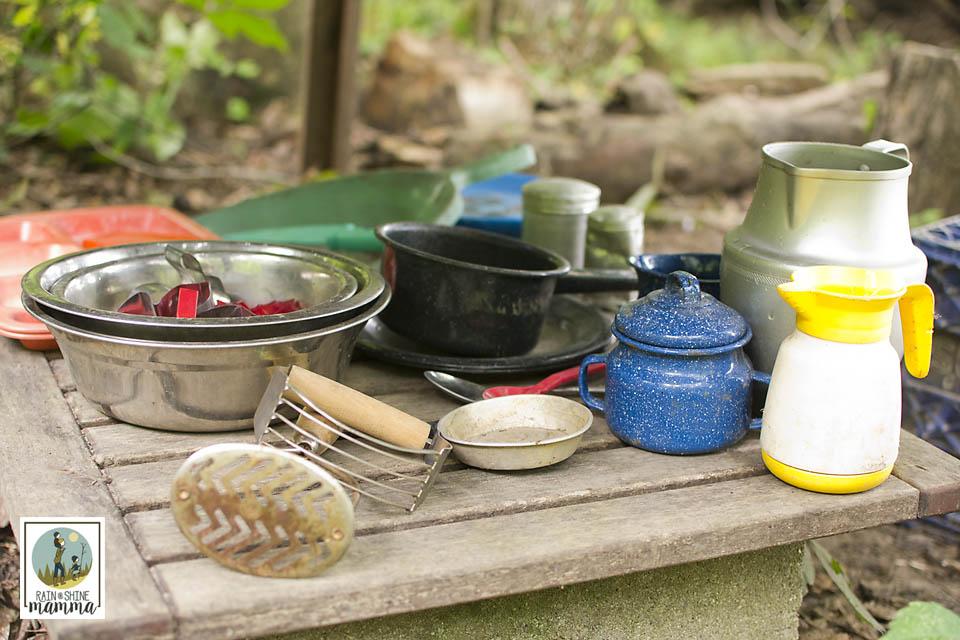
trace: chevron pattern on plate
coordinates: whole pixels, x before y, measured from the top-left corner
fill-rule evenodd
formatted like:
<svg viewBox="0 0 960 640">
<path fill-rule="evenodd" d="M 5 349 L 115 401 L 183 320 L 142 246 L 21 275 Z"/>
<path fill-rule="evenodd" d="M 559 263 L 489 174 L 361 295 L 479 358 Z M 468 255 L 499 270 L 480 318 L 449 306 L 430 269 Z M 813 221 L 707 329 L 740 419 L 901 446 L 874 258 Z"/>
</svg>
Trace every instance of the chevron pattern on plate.
<svg viewBox="0 0 960 640">
<path fill-rule="evenodd" d="M 186 460 L 174 477 L 171 498 L 175 518 L 182 532 L 201 552 L 228 567 L 255 575 L 275 577 L 307 577 L 317 575 L 338 561 L 352 541 L 354 530 L 354 505 L 341 483 L 323 469 L 294 454 L 264 446 L 238 443 L 214 445 L 197 451 Z"/>
</svg>

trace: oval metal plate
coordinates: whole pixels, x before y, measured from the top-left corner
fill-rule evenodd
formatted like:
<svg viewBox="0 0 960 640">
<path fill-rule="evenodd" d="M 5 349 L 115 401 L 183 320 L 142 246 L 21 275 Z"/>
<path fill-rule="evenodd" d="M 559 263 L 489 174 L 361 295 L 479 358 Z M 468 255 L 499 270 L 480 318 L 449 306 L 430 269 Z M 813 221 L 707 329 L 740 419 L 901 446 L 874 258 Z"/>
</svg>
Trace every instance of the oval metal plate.
<svg viewBox="0 0 960 640">
<path fill-rule="evenodd" d="M 354 506 L 340 482 L 323 469 L 291 453 L 259 445 L 237 443 L 208 446 L 191 455 L 175 474 L 171 492 L 172 510 L 181 531 L 199 551 L 228 567 L 259 576 L 292 578 L 316 576 L 339 560 L 352 542 L 354 535 Z"/>
</svg>

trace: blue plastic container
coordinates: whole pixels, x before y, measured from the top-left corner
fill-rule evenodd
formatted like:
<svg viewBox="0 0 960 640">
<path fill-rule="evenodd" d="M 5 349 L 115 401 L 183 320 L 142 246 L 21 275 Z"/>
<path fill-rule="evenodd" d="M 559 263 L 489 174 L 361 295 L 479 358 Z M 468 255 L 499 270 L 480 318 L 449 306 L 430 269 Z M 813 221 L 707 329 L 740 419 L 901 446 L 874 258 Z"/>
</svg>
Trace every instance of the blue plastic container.
<svg viewBox="0 0 960 640">
<path fill-rule="evenodd" d="M 532 174 L 512 173 L 469 185 L 461 191 L 464 204 L 464 211 L 456 225 L 495 232 L 514 237 L 521 237 L 522 223 L 522 189 L 523 185 L 539 178 Z"/>
<path fill-rule="evenodd" d="M 935 322 L 938 327 L 953 327 L 960 328 L 960 216 L 953 216 L 922 227 L 912 233 L 913 242 L 924 252 L 928 260 L 927 283 L 934 291 L 936 303 L 935 312 Z"/>
</svg>

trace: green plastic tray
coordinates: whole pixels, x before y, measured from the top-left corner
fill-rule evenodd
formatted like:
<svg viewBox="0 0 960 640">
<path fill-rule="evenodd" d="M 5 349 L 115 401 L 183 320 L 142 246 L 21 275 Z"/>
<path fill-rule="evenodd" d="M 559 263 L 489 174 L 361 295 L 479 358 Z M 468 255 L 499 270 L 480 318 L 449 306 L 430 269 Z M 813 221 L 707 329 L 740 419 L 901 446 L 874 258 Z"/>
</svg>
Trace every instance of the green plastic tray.
<svg viewBox="0 0 960 640">
<path fill-rule="evenodd" d="M 510 150 L 489 156 L 468 167 L 439 171 L 391 169 L 364 173 L 302 185 L 250 199 L 232 206 L 196 216 L 195 221 L 226 239 L 278 243 L 325 245 L 334 250 L 378 251 L 383 247 L 373 234 L 375 226 L 395 221 L 413 221 L 452 225 L 460 218 L 464 207 L 460 192 L 464 186 L 532 166 L 536 161 L 535 151 L 528 145 L 520 145 Z"/>
</svg>

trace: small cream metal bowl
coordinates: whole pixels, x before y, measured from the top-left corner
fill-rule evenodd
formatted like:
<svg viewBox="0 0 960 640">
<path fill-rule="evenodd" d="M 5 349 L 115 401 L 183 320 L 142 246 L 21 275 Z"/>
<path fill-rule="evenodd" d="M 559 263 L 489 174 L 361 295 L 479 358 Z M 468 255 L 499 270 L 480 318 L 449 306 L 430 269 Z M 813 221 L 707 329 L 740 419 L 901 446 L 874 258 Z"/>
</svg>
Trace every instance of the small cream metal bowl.
<svg viewBox="0 0 960 640">
<path fill-rule="evenodd" d="M 557 396 L 532 394 L 498 397 L 465 405 L 447 414 L 436 424 L 440 435 L 453 445 L 453 454 L 463 463 L 478 468 L 494 470 L 515 470 L 539 468 L 557 463 L 570 457 L 576 451 L 584 433 L 592 426 L 593 414 L 589 409 L 574 400 Z"/>
</svg>

